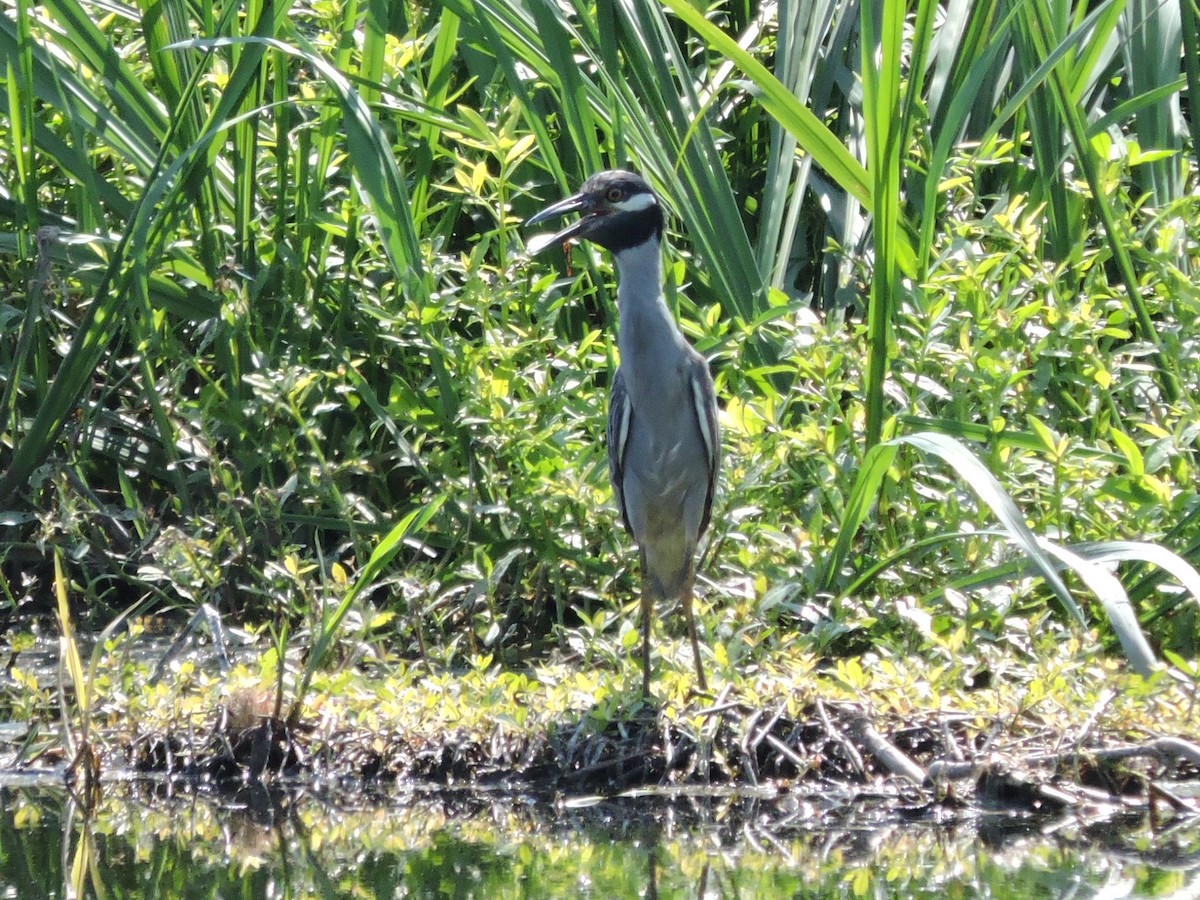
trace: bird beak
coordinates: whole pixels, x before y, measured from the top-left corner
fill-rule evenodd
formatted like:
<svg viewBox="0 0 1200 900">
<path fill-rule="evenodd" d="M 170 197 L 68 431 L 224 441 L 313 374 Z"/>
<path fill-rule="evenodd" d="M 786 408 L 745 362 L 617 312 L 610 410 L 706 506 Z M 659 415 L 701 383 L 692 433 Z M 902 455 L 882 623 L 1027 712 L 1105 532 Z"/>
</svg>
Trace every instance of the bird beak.
<svg viewBox="0 0 1200 900">
<path fill-rule="evenodd" d="M 546 208 L 527 220 L 526 226 L 534 225 L 545 221 L 579 211 L 583 211 L 585 215 L 554 234 L 538 234 L 529 239 L 527 246 L 529 254 L 534 256 L 553 244 L 567 244 L 587 233 L 596 218 L 607 214 L 608 209 L 591 207 L 588 198 L 582 194 L 577 194 Z"/>
</svg>

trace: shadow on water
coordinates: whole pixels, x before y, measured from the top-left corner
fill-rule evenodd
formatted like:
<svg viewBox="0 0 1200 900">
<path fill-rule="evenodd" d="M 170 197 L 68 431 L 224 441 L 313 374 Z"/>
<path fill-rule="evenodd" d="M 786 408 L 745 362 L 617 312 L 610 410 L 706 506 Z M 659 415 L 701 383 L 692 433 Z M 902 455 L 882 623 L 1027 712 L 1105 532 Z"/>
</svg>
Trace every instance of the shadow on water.
<svg viewBox="0 0 1200 900">
<path fill-rule="evenodd" d="M 1154 832 L 1142 821 L 1053 820 L 985 813 L 944 823 L 911 820 L 891 802 L 837 803 L 815 796 L 670 791 L 609 799 L 536 797 L 520 793 L 339 785 L 274 788 L 258 784 L 219 794 L 200 786 L 142 779 L 107 784 L 100 804 L 89 818 L 80 814 L 65 790 L 34 780 L 0 787 L 0 892 L 23 898 L 71 896 L 72 884 L 83 885 L 83 894 L 116 897 L 746 897 L 900 896 L 1091 897 L 1180 895 L 1200 887 L 1200 829 Z"/>
</svg>

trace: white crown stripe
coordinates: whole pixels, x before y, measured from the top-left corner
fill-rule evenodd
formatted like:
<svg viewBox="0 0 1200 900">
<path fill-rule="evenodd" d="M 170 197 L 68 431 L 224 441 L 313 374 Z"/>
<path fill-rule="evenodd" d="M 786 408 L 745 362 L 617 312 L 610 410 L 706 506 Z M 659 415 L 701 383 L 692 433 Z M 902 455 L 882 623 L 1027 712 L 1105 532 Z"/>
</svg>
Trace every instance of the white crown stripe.
<svg viewBox="0 0 1200 900">
<path fill-rule="evenodd" d="M 620 202 L 612 204 L 612 207 L 623 212 L 632 212 L 643 211 L 657 204 L 657 201 L 653 194 L 647 193 L 637 193 L 630 196 L 626 199 Z"/>
</svg>

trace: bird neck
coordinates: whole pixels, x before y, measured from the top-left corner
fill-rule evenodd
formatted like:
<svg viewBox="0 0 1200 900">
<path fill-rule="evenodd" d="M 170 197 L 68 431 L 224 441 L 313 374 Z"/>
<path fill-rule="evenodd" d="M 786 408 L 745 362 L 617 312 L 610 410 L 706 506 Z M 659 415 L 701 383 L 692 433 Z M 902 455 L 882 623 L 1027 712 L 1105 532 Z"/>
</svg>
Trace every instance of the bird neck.
<svg viewBox="0 0 1200 900">
<path fill-rule="evenodd" d="M 662 290 L 663 278 L 660 241 L 652 238 L 639 245 L 624 249 L 615 255 L 618 272 L 618 306 L 620 321 L 618 340 L 623 368 L 639 368 L 643 359 L 652 366 L 662 363 L 658 355 L 684 342 L 666 302 Z"/>
</svg>

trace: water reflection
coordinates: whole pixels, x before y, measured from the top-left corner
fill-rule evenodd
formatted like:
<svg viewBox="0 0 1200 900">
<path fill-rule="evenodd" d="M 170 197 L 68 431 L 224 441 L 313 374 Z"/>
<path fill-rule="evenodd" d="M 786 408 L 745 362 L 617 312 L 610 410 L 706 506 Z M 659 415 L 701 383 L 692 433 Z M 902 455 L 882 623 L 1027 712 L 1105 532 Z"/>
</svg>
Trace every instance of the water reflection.
<svg viewBox="0 0 1200 900">
<path fill-rule="evenodd" d="M 22 897 L 110 896 L 115 897 L 661 897 L 989 896 L 1014 897 L 1167 896 L 1200 888 L 1200 825 L 1155 832 L 1139 821 L 1048 821 L 972 815 L 942 823 L 864 802 L 852 806 L 820 798 L 678 795 L 583 801 L 504 794 L 326 785 L 279 790 L 257 785 L 222 797 L 194 787 L 142 781 L 107 785 L 95 814 L 85 818 L 62 789 L 30 784 L 0 788 L 0 895 Z"/>
</svg>

